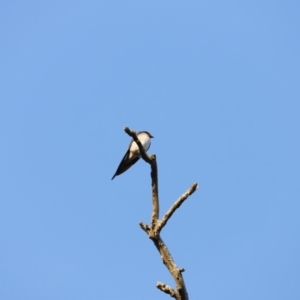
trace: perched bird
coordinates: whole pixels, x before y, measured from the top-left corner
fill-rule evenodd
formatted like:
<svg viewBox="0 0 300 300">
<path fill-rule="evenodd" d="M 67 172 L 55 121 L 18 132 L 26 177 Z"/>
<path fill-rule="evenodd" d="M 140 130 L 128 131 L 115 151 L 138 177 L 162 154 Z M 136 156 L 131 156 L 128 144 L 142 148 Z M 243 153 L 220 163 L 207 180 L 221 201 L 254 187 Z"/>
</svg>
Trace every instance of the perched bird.
<svg viewBox="0 0 300 300">
<path fill-rule="evenodd" d="M 129 145 L 128 149 L 116 171 L 112 178 L 112 180 L 117 176 L 121 174 L 127 170 L 139 160 L 141 156 L 140 153 L 138 146 L 134 140 L 132 138 L 132 140 Z M 137 132 L 137 136 L 142 145 L 146 152 L 149 148 L 151 143 L 151 138 L 154 138 L 153 137 L 149 132 L 145 131 Z"/>
</svg>

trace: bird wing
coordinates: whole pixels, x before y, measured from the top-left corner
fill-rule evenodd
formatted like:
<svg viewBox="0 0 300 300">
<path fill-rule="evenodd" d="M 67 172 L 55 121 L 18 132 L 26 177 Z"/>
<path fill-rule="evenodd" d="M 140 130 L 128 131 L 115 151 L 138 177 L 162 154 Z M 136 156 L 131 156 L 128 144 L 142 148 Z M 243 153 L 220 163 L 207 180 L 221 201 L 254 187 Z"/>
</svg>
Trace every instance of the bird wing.
<svg viewBox="0 0 300 300">
<path fill-rule="evenodd" d="M 131 159 L 129 159 L 130 149 L 128 149 L 128 150 L 124 156 L 117 169 L 117 170 L 112 178 L 113 181 L 114 177 L 121 174 L 127 170 L 139 160 L 141 158 L 138 156 Z"/>
</svg>

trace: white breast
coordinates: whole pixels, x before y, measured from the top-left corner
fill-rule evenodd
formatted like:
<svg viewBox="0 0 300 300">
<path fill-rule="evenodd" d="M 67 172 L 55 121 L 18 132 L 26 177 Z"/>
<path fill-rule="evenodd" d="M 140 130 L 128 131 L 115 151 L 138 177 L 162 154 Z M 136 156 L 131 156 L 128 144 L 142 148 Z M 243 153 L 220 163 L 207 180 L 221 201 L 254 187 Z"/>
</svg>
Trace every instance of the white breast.
<svg viewBox="0 0 300 300">
<path fill-rule="evenodd" d="M 149 148 L 151 143 L 151 139 L 149 138 L 148 134 L 144 133 L 140 133 L 138 137 L 146 152 Z M 134 142 L 133 142 L 131 146 L 130 151 L 133 155 L 133 153 L 138 153 L 139 151 L 138 145 Z"/>
</svg>

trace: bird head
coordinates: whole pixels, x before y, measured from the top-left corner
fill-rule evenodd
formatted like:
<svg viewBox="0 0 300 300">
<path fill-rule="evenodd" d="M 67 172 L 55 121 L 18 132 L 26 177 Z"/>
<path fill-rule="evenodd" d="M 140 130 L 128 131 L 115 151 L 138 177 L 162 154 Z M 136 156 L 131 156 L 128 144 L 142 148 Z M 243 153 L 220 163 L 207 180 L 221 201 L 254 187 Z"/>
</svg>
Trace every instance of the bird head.
<svg viewBox="0 0 300 300">
<path fill-rule="evenodd" d="M 145 131 L 142 132 L 146 133 L 149 137 L 150 138 L 154 138 L 154 136 L 152 136 L 149 132 Z"/>
</svg>

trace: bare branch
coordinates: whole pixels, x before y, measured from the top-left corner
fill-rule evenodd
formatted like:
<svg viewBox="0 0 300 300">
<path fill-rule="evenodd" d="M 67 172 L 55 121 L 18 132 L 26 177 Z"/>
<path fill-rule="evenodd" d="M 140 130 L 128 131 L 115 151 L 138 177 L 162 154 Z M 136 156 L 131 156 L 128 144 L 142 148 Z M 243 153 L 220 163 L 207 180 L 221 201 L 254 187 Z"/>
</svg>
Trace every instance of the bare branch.
<svg viewBox="0 0 300 300">
<path fill-rule="evenodd" d="M 152 207 L 151 224 L 151 228 L 154 229 L 156 225 L 156 223 L 159 217 L 159 205 L 158 186 L 158 172 L 157 167 L 156 156 L 154 155 L 151 156 L 152 160 L 151 169 L 152 191 Z"/>
<path fill-rule="evenodd" d="M 137 137 L 136 132 L 131 130 L 125 126 L 124 130 L 137 144 L 139 148 L 141 156 L 151 167 L 152 191 L 152 206 L 151 225 L 149 226 L 142 222 L 139 223 L 140 227 L 145 231 L 156 247 L 165 265 L 171 274 L 176 284 L 176 289 L 171 288 L 171 287 L 160 282 L 157 283 L 157 288 L 169 295 L 177 300 L 188 300 L 188 295 L 182 274 L 184 272 L 184 268 L 178 268 L 175 263 L 167 247 L 160 236 L 160 232 L 170 218 L 173 214 L 189 196 L 193 194 L 198 187 L 197 183 L 194 183 L 186 193 L 185 193 L 174 203 L 161 220 L 159 220 L 159 208 L 158 185 L 158 174 L 156 156 L 154 155 L 148 156 L 141 143 Z"/>
<path fill-rule="evenodd" d="M 181 205 L 187 198 L 195 192 L 198 187 L 198 183 L 194 183 L 183 195 L 179 197 L 176 201 L 170 208 L 166 213 L 160 222 L 157 229 L 159 232 L 165 226 L 167 222 L 173 214 Z"/>
<path fill-rule="evenodd" d="M 159 289 L 174 298 L 177 299 L 181 299 L 177 297 L 179 297 L 179 295 L 177 291 L 173 289 L 169 286 L 163 283 L 159 282 L 158 282 L 156 286 Z"/>
<path fill-rule="evenodd" d="M 150 232 L 150 227 L 142 222 L 139 223 L 139 224 L 142 229 L 148 234 L 149 230 Z"/>
<path fill-rule="evenodd" d="M 163 262 L 169 271 L 175 281 L 178 294 L 178 298 L 175 299 L 184 300 L 188 300 L 188 295 L 182 274 L 182 269 L 179 269 L 175 263 L 167 247 L 163 241 L 156 229 L 156 231 L 154 232 L 149 232 L 149 236 L 152 240 L 160 254 L 161 258 L 162 258 Z M 152 235 L 153 233 L 154 237 Z"/>
</svg>

